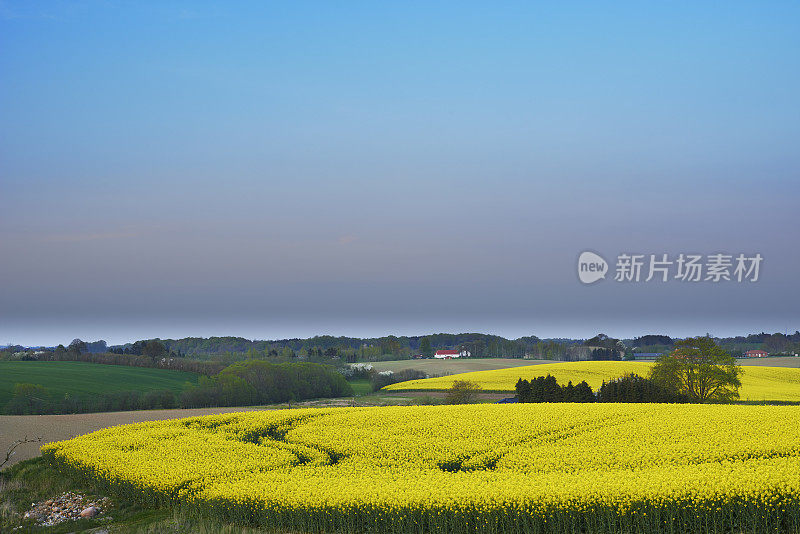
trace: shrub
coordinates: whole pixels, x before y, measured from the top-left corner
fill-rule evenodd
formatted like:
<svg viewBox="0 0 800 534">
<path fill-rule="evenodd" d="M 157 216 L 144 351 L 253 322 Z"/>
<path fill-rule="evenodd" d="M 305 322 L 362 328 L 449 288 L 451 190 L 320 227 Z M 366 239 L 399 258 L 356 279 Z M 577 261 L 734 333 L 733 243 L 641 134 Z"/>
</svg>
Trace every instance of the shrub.
<svg viewBox="0 0 800 534">
<path fill-rule="evenodd" d="M 477 384 L 473 382 L 464 380 L 456 380 L 447 392 L 445 399 L 445 404 L 472 404 L 477 402 L 479 392 L 481 391 L 481 387 Z"/>
</svg>

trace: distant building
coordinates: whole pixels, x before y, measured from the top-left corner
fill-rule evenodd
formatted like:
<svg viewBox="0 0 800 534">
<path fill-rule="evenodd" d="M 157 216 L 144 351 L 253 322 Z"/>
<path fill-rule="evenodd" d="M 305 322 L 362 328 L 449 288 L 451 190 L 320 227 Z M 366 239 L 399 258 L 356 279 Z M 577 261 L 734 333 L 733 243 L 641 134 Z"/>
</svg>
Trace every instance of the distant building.
<svg viewBox="0 0 800 534">
<path fill-rule="evenodd" d="M 768 355 L 769 354 L 765 351 L 761 350 L 749 350 L 744 353 L 744 357 L 749 358 L 756 358 L 767 357 Z"/>
<path fill-rule="evenodd" d="M 434 355 L 434 358 L 441 359 L 446 359 L 464 357 L 469 357 L 470 355 L 469 351 L 447 350 L 437 350 Z"/>
</svg>

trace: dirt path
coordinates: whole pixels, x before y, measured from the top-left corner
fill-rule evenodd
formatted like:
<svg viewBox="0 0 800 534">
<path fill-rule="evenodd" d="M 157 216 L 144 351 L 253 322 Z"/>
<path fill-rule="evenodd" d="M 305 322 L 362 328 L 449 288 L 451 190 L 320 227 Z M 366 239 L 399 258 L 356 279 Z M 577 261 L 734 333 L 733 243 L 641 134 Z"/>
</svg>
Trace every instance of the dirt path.
<svg viewBox="0 0 800 534">
<path fill-rule="evenodd" d="M 263 407 L 228 407 L 218 408 L 155 410 L 115 412 L 83 414 L 12 416 L 0 415 L 0 461 L 5 458 L 6 452 L 13 442 L 27 436 L 28 438 L 41 437 L 42 443 L 27 443 L 19 446 L 11 460 L 5 467 L 17 462 L 37 456 L 41 445 L 49 442 L 63 440 L 112 426 L 131 423 L 167 419 L 173 419 L 196 416 L 267 409 Z"/>
</svg>

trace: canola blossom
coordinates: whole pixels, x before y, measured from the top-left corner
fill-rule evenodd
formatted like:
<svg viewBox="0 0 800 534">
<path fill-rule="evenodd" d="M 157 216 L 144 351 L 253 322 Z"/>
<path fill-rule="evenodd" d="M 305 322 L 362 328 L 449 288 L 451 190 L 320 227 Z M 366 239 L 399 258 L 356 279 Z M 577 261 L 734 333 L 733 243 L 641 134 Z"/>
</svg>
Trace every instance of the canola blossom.
<svg viewBox="0 0 800 534">
<path fill-rule="evenodd" d="M 473 381 L 479 385 L 484 391 L 513 392 L 518 378 L 529 379 L 552 374 L 561 385 L 571 381 L 575 384 L 584 380 L 596 391 L 602 383 L 629 373 L 647 376 L 653 364 L 649 362 L 609 361 L 583 361 L 581 362 L 563 362 L 484 371 L 471 372 L 434 378 L 414 380 L 392 384 L 383 389 L 389 391 L 431 391 L 448 389 L 456 379 Z M 741 378 L 742 386 L 739 390 L 741 400 L 758 401 L 800 401 L 800 368 L 769 367 L 761 366 L 745 366 Z"/>
<path fill-rule="evenodd" d="M 728 532 L 797 531 L 800 527 L 800 406 L 771 406 L 613 404 L 532 404 L 508 405 L 422 406 L 280 410 L 241 413 L 119 426 L 42 447 L 43 454 L 59 469 L 69 470 L 100 483 L 122 497 L 159 504 L 182 503 L 224 520 L 300 532 L 569 532 L 583 528 L 592 532 Z"/>
</svg>

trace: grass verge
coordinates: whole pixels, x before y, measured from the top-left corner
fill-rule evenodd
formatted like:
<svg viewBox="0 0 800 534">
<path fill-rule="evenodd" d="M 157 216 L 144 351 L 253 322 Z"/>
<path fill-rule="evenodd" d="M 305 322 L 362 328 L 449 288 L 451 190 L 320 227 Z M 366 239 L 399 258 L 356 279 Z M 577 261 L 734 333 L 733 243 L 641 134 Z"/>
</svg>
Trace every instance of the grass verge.
<svg viewBox="0 0 800 534">
<path fill-rule="evenodd" d="M 149 508 L 133 503 L 124 503 L 112 498 L 111 506 L 97 519 L 83 519 L 76 521 L 69 521 L 50 527 L 36 526 L 33 520 L 23 520 L 24 513 L 29 510 L 32 503 L 54 498 L 67 491 L 94 497 L 108 495 L 99 488 L 73 476 L 61 472 L 50 466 L 44 458 L 40 457 L 18 463 L 0 472 L 0 533 L 21 533 L 54 534 L 103 532 L 127 534 L 171 534 L 184 533 L 213 534 L 255 534 L 275 531 L 257 530 L 229 524 L 200 516 L 190 510 L 161 508 Z"/>
</svg>

